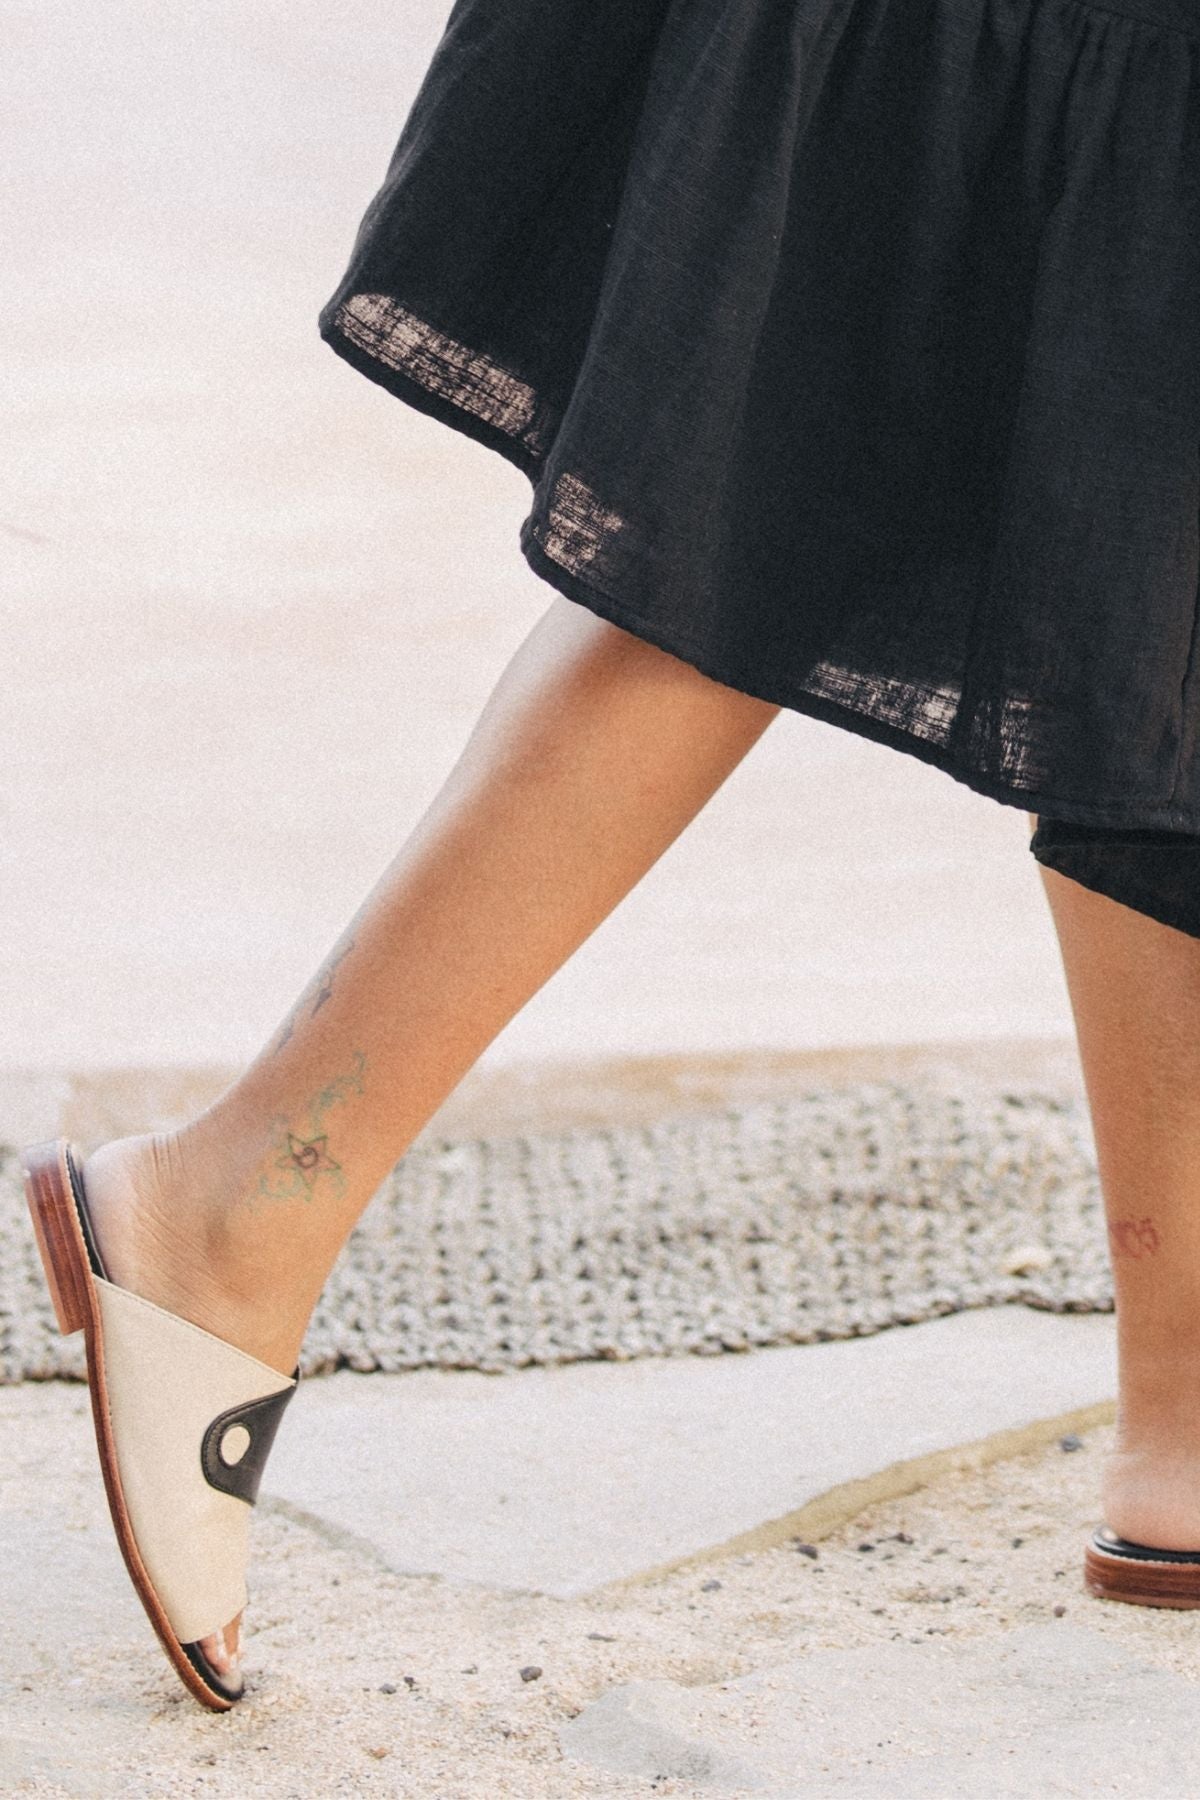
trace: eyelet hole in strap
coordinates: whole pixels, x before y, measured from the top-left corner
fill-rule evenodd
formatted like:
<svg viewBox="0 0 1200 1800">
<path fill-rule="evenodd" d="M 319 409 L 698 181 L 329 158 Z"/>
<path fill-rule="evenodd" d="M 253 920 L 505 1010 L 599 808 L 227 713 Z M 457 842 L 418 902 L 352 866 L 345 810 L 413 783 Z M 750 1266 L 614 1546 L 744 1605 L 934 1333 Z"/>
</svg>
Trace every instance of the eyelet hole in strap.
<svg viewBox="0 0 1200 1800">
<path fill-rule="evenodd" d="M 251 1444 L 251 1434 L 244 1424 L 236 1423 L 229 1426 L 222 1435 L 219 1444 L 219 1454 L 222 1461 L 227 1467 L 234 1467 L 242 1460 Z"/>
</svg>

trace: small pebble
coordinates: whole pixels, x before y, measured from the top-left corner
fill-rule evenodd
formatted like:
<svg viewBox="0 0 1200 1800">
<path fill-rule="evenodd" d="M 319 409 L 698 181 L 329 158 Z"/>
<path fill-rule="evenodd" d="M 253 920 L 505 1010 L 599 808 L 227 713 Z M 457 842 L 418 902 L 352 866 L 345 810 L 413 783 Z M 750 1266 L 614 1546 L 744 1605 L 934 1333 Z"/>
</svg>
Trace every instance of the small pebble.
<svg viewBox="0 0 1200 1800">
<path fill-rule="evenodd" d="M 1011 1547 L 1015 1549 L 1021 1547 L 1025 1541 L 1023 1537 L 1017 1536 L 1012 1538 L 1011 1543 Z"/>
<path fill-rule="evenodd" d="M 382 1759 L 387 1757 L 390 1752 L 388 1746 L 368 1747 L 367 1754 L 375 1759 Z"/>
<path fill-rule="evenodd" d="M 394 1684 L 388 1682 L 380 1685 L 378 1692 L 388 1695 L 394 1695 L 398 1690 Z"/>
<path fill-rule="evenodd" d="M 1061 1449 L 1065 1452 L 1073 1452 L 1083 1448 L 1083 1440 L 1075 1434 L 1067 1434 L 1059 1440 Z"/>
<path fill-rule="evenodd" d="M 613 1642 L 617 1641 L 616 1636 L 596 1631 L 592 1631 L 586 1634 L 589 1640 L 608 1642 Z"/>
<path fill-rule="evenodd" d="M 857 1548 L 859 1552 L 872 1552 L 876 1546 L 869 1542 L 863 1542 L 858 1544 Z"/>
<path fill-rule="evenodd" d="M 519 1673 L 523 1682 L 529 1682 L 540 1678 L 543 1672 L 542 1668 L 537 1665 L 526 1665 L 520 1669 Z"/>
<path fill-rule="evenodd" d="M 723 1586 L 719 1579 L 711 1579 L 701 1583 L 701 1591 L 708 1592 L 718 1590 Z"/>
<path fill-rule="evenodd" d="M 1053 1257 L 1042 1245 L 1026 1244 L 1015 1247 L 1002 1264 L 1004 1273 L 1016 1276 L 1041 1272 L 1052 1266 Z"/>
<path fill-rule="evenodd" d="M 417 1682 L 414 1676 L 406 1674 L 403 1679 L 407 1687 L 411 1690 L 417 1686 Z"/>
<path fill-rule="evenodd" d="M 912 1544 L 914 1541 L 913 1537 L 905 1531 L 898 1531 L 893 1534 L 894 1541 L 906 1544 Z"/>
<path fill-rule="evenodd" d="M 815 1560 L 819 1554 L 817 1547 L 811 1544 L 802 1542 L 795 1542 L 794 1547 L 798 1553 Z"/>
<path fill-rule="evenodd" d="M 461 1669 L 460 1672 L 464 1674 L 474 1674 L 478 1672 L 478 1665 L 470 1665 Z"/>
<path fill-rule="evenodd" d="M 1059 1618 L 1064 1617 L 1067 1611 L 1067 1607 L 1062 1604 L 1058 1604 L 1053 1609 L 1054 1616 Z"/>
</svg>

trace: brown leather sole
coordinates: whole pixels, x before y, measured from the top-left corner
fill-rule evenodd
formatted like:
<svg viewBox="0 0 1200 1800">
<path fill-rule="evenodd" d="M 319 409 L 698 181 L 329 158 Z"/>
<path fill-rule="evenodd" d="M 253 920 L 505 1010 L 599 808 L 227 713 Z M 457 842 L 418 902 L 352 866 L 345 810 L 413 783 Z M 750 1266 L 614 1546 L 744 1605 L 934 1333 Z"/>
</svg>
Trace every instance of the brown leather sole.
<svg viewBox="0 0 1200 1800">
<path fill-rule="evenodd" d="M 1200 1551 L 1167 1551 L 1126 1541 L 1108 1527 L 1098 1527 L 1085 1550 L 1084 1585 L 1094 1596 L 1141 1605 L 1183 1609 L 1200 1607 Z"/>
<path fill-rule="evenodd" d="M 92 1278 L 92 1264 L 73 1192 L 69 1142 L 61 1139 L 44 1142 L 22 1152 L 25 1192 L 57 1322 L 63 1335 L 84 1331 L 90 1400 L 100 1464 L 112 1522 L 128 1574 L 165 1652 L 181 1680 L 197 1700 L 215 1712 L 229 1710 L 241 1694 L 221 1690 L 204 1678 L 205 1659 L 198 1645 L 182 1645 L 173 1632 L 139 1554 L 123 1496 L 111 1427 L 104 1371 L 102 1324 Z"/>
</svg>

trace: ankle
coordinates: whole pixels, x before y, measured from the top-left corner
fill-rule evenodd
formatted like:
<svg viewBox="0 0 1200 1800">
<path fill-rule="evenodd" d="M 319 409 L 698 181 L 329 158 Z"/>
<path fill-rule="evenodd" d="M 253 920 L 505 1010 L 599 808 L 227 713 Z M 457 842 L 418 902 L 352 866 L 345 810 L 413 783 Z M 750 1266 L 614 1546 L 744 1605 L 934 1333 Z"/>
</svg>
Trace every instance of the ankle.
<svg viewBox="0 0 1200 1800">
<path fill-rule="evenodd" d="M 1158 1352 L 1133 1354 L 1123 1348 L 1118 1358 L 1119 1371 L 1116 1440 L 1118 1450 L 1158 1453 L 1175 1445 L 1190 1445 L 1200 1451 L 1200 1349 L 1191 1349 L 1183 1332 Z"/>
</svg>

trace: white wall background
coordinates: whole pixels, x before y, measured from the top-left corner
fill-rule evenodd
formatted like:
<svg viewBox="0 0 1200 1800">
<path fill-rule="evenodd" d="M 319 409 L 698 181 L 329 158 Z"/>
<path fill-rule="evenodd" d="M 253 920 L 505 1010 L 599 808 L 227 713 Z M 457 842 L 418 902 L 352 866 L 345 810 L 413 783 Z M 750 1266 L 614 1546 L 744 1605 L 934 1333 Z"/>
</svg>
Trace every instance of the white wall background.
<svg viewBox="0 0 1200 1800">
<path fill-rule="evenodd" d="M 0 736 L 0 1067 L 79 1067 L 237 1060 L 256 1050 L 437 788 L 506 659 L 552 597 L 516 547 L 530 487 L 516 468 L 373 387 L 318 340 L 315 315 L 337 280 L 449 9 L 448 0 L 348 0 L 336 9 L 295 0 L 205 0 L 186 8 L 119 0 L 92 11 L 60 0 L 4 5 L 7 104 L 0 119 L 6 259 L 0 452 L 0 617 L 6 666 Z M 789 713 L 780 718 L 689 832 L 484 1056 L 487 1063 L 534 1056 L 1061 1034 L 1071 1027 L 1058 952 L 1022 812 L 1002 807 L 905 755 Z"/>
</svg>

